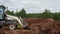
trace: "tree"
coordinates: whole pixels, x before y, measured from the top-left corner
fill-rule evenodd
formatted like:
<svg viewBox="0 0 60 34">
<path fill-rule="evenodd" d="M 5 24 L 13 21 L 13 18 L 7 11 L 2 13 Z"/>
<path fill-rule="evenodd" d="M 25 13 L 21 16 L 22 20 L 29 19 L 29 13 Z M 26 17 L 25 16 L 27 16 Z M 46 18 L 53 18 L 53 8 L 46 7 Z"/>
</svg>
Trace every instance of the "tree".
<svg viewBox="0 0 60 34">
<path fill-rule="evenodd" d="M 59 18 L 59 16 L 57 12 L 55 13 L 54 14 L 53 19 L 58 20 Z"/>
<path fill-rule="evenodd" d="M 21 9 L 23 10 L 19 11 L 19 15 L 23 18 L 27 17 L 26 16 L 26 12 L 25 9 Z"/>
<path fill-rule="evenodd" d="M 6 14 L 10 15 L 14 15 L 14 11 L 7 10 L 6 13 Z"/>
<path fill-rule="evenodd" d="M 51 10 L 45 9 L 45 12 L 43 12 L 43 18 L 52 18 L 53 17 L 50 11 Z"/>
<path fill-rule="evenodd" d="M 10 14 L 10 10 L 8 10 L 4 13 L 9 14 Z"/>
<path fill-rule="evenodd" d="M 20 16 L 18 11 L 16 11 L 15 14 L 15 16 L 19 17 Z"/>
<path fill-rule="evenodd" d="M 60 19 L 60 11 L 58 14 L 58 18 Z"/>
</svg>

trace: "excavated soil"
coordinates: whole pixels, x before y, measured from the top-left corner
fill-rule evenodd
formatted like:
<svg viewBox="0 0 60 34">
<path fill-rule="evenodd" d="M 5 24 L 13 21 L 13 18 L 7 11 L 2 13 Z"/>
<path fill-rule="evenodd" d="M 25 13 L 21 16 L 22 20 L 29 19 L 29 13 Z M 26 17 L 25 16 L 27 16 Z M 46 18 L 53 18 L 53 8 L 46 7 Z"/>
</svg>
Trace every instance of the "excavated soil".
<svg viewBox="0 0 60 34">
<path fill-rule="evenodd" d="M 1 28 L 0 30 L 0 34 L 60 34 L 60 20 L 56 20 L 56 21 L 50 18 L 25 18 L 24 20 L 26 21 L 28 25 L 27 28 L 23 29 L 10 30 L 7 28 Z"/>
</svg>

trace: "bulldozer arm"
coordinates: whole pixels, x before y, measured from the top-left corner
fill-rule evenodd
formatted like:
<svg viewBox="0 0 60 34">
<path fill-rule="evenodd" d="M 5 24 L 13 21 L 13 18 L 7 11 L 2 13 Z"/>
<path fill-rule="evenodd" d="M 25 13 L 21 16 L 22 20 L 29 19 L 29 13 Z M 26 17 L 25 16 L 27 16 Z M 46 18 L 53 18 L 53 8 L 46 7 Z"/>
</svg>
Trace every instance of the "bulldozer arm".
<svg viewBox="0 0 60 34">
<path fill-rule="evenodd" d="M 23 20 L 20 16 L 20 18 L 16 17 L 17 16 L 6 15 L 8 20 L 16 20 L 18 22 L 18 26 L 16 27 L 21 28 L 25 28 L 27 25 L 28 24 L 24 21 Z"/>
</svg>

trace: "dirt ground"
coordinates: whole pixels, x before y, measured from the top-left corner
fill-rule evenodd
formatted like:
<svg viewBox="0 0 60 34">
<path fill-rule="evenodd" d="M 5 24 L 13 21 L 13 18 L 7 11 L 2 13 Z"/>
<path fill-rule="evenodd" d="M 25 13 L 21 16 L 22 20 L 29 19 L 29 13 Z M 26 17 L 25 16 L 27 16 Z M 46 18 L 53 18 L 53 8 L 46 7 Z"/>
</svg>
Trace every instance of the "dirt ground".
<svg viewBox="0 0 60 34">
<path fill-rule="evenodd" d="M 12 30 L 6 29 L 4 28 L 0 29 L 0 34 L 60 34 L 60 20 L 56 20 L 56 21 L 50 18 L 25 18 L 24 20 L 27 22 L 28 26 L 26 29 L 20 29 Z"/>
</svg>

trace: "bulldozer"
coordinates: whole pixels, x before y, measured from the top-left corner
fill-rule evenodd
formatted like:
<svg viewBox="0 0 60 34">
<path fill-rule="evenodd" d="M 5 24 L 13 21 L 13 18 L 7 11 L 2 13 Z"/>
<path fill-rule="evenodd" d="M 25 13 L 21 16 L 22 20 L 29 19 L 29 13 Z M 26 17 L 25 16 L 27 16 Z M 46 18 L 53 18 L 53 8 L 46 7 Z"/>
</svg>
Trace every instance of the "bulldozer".
<svg viewBox="0 0 60 34">
<path fill-rule="evenodd" d="M 22 28 L 26 28 L 27 27 L 27 23 L 20 17 L 9 15 L 5 13 L 5 11 L 6 7 L 4 5 L 0 5 L 0 28 L 1 28 L 6 25 L 7 25 L 10 30 L 13 30 L 17 28 L 17 27 Z"/>
</svg>

